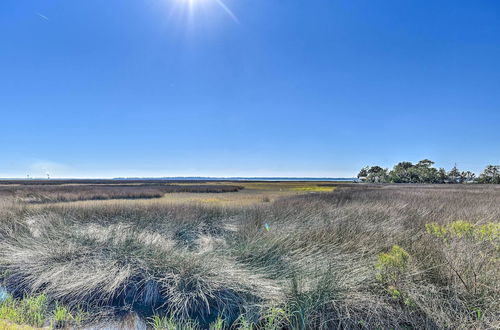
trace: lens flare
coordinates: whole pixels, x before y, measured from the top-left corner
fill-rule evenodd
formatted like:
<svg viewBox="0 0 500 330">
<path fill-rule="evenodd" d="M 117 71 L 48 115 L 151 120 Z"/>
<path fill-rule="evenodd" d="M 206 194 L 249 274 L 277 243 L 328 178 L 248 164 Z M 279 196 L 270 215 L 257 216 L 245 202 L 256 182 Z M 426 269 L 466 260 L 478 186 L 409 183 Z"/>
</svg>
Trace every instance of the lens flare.
<svg viewBox="0 0 500 330">
<path fill-rule="evenodd" d="M 222 1 L 224 0 L 178 0 L 181 2 L 188 5 L 191 15 L 197 6 L 204 5 L 216 4 L 235 22 L 239 24 L 239 20 L 232 10 Z"/>
<path fill-rule="evenodd" d="M 235 22 L 239 24 L 239 20 L 238 19 L 235 15 L 229 8 L 222 0 L 212 0 L 214 1 L 227 13 Z"/>
</svg>

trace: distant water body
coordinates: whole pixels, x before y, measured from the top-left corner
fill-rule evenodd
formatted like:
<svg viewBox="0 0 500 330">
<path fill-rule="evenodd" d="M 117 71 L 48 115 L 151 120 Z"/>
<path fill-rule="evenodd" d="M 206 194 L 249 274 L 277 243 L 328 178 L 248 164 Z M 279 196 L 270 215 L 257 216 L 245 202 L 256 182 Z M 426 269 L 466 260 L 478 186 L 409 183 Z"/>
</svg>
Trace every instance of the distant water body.
<svg viewBox="0 0 500 330">
<path fill-rule="evenodd" d="M 82 181 L 102 181 L 125 180 L 134 180 L 138 181 L 142 180 L 147 181 L 149 180 L 154 181 L 162 181 L 160 180 L 169 181 L 325 181 L 348 182 L 357 182 L 360 180 L 356 178 L 330 178 L 326 177 L 322 178 L 304 177 L 118 177 L 113 179 L 105 178 L 94 178 L 90 179 L 76 178 L 53 178 L 49 179 L 45 178 L 0 178 L 1 181 L 11 182 L 20 181 L 74 181 L 78 182 Z"/>
<path fill-rule="evenodd" d="M 300 177 L 172 177 L 150 178 L 146 178 L 134 177 L 132 178 L 116 178 L 113 180 L 173 180 L 171 181 L 180 180 L 178 181 L 187 180 L 192 180 L 194 181 L 198 180 L 203 181 L 329 181 L 356 182 L 359 180 L 356 178 L 322 178 Z"/>
</svg>

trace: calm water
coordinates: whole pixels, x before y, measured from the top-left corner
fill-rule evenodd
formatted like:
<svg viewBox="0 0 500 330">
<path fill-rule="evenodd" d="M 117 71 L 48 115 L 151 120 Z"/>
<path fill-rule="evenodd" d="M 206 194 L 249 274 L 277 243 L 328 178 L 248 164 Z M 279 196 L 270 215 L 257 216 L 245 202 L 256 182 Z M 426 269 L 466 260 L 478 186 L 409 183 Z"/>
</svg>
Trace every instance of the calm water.
<svg viewBox="0 0 500 330">
<path fill-rule="evenodd" d="M 135 313 L 132 312 L 124 317 L 118 320 L 113 320 L 105 321 L 89 326 L 82 328 L 85 330 L 120 330 L 124 329 L 137 330 L 147 330 L 147 323 Z"/>
<path fill-rule="evenodd" d="M 3 302 L 6 298 L 7 300 L 8 294 L 6 290 L 4 287 L 0 286 L 0 302 Z"/>
</svg>

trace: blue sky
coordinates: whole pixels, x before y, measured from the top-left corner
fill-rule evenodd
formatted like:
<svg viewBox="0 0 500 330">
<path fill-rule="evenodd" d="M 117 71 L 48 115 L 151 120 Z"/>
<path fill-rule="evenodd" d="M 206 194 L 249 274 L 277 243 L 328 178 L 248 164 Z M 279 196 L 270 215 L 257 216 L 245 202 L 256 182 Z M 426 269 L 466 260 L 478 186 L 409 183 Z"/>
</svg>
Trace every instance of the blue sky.
<svg viewBox="0 0 500 330">
<path fill-rule="evenodd" d="M 454 1 L 350 0 L 223 0 L 227 10 L 216 0 L 39 0 L 1 0 L 0 5 L 0 177 L 43 176 L 47 171 L 54 177 L 181 176 L 318 176 L 335 177 L 354 176 L 362 166 L 377 164 L 388 167 L 401 160 L 415 161 L 428 157 L 447 169 L 457 163 L 460 168 L 478 172 L 488 164 L 500 164 L 500 2 L 495 0 Z"/>
</svg>

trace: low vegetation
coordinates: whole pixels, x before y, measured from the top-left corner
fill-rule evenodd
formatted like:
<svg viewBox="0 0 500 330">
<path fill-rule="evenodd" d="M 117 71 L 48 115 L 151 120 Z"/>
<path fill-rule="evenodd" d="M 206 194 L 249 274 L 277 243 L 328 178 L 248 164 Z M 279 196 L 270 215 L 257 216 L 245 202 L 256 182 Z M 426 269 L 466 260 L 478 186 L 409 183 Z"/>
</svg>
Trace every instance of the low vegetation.
<svg viewBox="0 0 500 330">
<path fill-rule="evenodd" d="M 181 185 L 165 184 L 153 184 L 129 185 L 125 184 L 113 185 L 101 185 L 95 184 L 85 185 L 65 184 L 53 185 L 43 184 L 31 185 L 28 184 L 16 185 L 11 184 L 0 186 L 0 196 L 11 196 L 24 202 L 33 203 L 48 203 L 90 200 L 127 199 L 144 199 L 159 198 L 168 193 L 186 192 L 189 193 L 213 193 L 236 192 L 243 188 L 242 186 L 228 185 L 217 185 L 185 184 Z"/>
<path fill-rule="evenodd" d="M 325 329 L 338 328 L 361 329 L 449 329 L 494 328 L 500 326 L 500 236 L 500 187 L 493 185 L 337 185 L 332 192 L 308 192 L 270 201 L 264 193 L 257 204 L 243 207 L 226 207 L 208 204 L 102 204 L 96 200 L 92 207 L 60 204 L 40 205 L 12 202 L 0 207 L 0 278 L 14 299 L 4 304 L 19 307 L 27 297 L 44 297 L 45 325 L 63 326 L 76 321 L 76 312 L 81 310 L 80 322 L 91 323 L 99 316 L 134 311 L 153 329 Z M 0 315 L 0 319 L 40 326 L 38 318 L 20 319 Z"/>
<path fill-rule="evenodd" d="M 44 294 L 34 297 L 25 297 L 24 299 L 16 300 L 10 297 L 1 302 L 0 303 L 0 319 L 8 320 L 17 323 L 40 327 L 44 326 L 47 312 L 48 312 L 48 303 L 47 298 Z"/>
<path fill-rule="evenodd" d="M 15 325 L 22 325 L 27 328 L 33 327 L 40 328 L 48 325 L 51 328 L 67 328 L 73 326 L 80 326 L 86 315 L 80 307 L 73 311 L 55 301 L 49 301 L 48 297 L 44 294 L 39 295 L 27 296 L 17 299 L 10 296 L 0 301 L 0 320 L 7 322 L 5 326 L 10 325 L 10 327 L 15 328 Z M 0 329 L 3 329 L 3 325 L 0 322 Z"/>
</svg>

